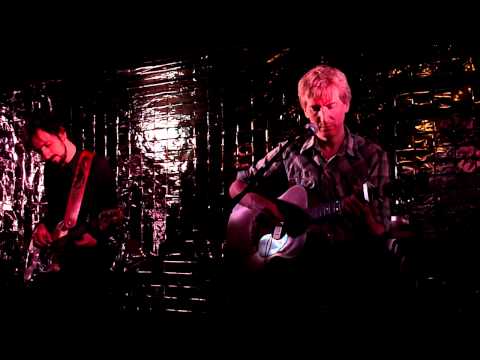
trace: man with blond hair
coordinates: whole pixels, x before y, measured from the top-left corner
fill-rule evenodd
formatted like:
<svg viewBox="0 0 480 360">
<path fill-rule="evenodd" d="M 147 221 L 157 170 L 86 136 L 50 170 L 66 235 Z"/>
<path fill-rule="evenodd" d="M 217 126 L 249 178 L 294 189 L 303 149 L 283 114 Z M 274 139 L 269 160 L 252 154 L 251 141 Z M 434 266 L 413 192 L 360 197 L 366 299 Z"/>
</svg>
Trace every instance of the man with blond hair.
<svg viewBox="0 0 480 360">
<path fill-rule="evenodd" d="M 350 108 L 351 90 L 345 74 L 338 69 L 327 65 L 320 65 L 308 71 L 298 82 L 299 102 L 312 130 L 311 135 L 288 143 L 282 142 L 246 171 L 240 173 L 230 187 L 230 196 L 237 199 L 247 189 L 252 189 L 252 181 L 261 183 L 252 191 L 241 197 L 240 205 L 258 211 L 252 203 L 265 201 L 259 194 L 268 187 L 269 179 L 275 179 L 274 184 L 285 183 L 284 191 L 293 186 L 301 186 L 308 195 L 308 206 L 331 203 L 339 200 L 338 214 L 308 228 L 305 244 L 295 257 L 271 256 L 259 276 L 259 288 L 273 300 L 269 303 L 280 305 L 277 310 L 284 313 L 286 308 L 295 308 L 294 315 L 299 311 L 308 316 L 313 311 L 321 309 L 332 311 L 358 310 L 368 303 L 374 307 L 372 292 L 377 285 L 371 280 L 382 271 L 379 266 L 383 260 L 386 236 L 390 225 L 390 213 L 389 200 L 382 191 L 389 180 L 389 164 L 386 152 L 378 145 L 361 136 L 352 133 L 345 124 L 345 117 Z M 366 201 L 361 195 L 365 184 L 377 190 L 377 196 Z M 268 213 L 284 221 L 286 214 L 273 204 Z M 260 292 L 257 288 L 254 292 L 256 298 Z M 261 171 L 262 177 L 256 176 Z"/>
</svg>

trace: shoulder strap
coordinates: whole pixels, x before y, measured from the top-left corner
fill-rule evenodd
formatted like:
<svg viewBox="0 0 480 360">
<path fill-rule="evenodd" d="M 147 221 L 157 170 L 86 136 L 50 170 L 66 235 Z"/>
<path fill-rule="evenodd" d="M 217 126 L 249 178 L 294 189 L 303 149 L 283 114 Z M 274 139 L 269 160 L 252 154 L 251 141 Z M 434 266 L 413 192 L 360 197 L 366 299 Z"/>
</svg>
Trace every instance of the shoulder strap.
<svg viewBox="0 0 480 360">
<path fill-rule="evenodd" d="M 80 155 L 76 167 L 71 188 L 70 191 L 66 209 L 64 219 L 64 226 L 67 230 L 73 228 L 76 224 L 83 198 L 93 158 L 95 153 L 85 150 L 83 150 Z"/>
</svg>

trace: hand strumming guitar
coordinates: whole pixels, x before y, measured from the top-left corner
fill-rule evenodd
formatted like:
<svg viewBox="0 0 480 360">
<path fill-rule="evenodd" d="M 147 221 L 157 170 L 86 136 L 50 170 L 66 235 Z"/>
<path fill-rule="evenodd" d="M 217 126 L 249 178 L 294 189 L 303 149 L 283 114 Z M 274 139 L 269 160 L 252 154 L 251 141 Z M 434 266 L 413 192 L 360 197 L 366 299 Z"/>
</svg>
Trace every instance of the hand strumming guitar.
<svg viewBox="0 0 480 360">
<path fill-rule="evenodd" d="M 250 209 L 254 210 L 261 211 L 281 221 L 284 217 L 277 207 L 273 202 L 262 196 L 257 193 L 249 192 L 244 195 L 240 201 L 240 204 Z M 244 182 L 240 180 L 235 180 L 232 184 L 229 189 L 229 194 L 232 199 L 243 191 L 248 185 Z"/>
<path fill-rule="evenodd" d="M 51 246 L 54 241 L 59 240 L 59 238 L 54 237 L 48 230 L 45 224 L 39 223 L 35 229 L 32 235 L 35 246 L 40 249 L 46 247 Z M 78 247 L 94 247 L 97 243 L 97 241 L 90 233 L 86 232 L 81 235 L 81 237 L 73 241 L 74 245 Z"/>
</svg>

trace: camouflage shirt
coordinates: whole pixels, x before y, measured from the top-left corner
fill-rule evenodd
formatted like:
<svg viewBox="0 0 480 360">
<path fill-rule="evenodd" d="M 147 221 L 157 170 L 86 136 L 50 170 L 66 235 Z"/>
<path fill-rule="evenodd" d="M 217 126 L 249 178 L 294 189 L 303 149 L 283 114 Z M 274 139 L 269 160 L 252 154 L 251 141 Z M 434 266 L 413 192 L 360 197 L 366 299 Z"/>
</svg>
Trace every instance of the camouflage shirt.
<svg viewBox="0 0 480 360">
<path fill-rule="evenodd" d="M 266 172 L 263 177 L 267 179 L 279 175 L 288 180 L 288 186 L 301 185 L 307 190 L 310 199 L 315 199 L 315 203 L 328 203 L 360 191 L 364 182 L 368 182 L 372 186 L 378 190 L 378 196 L 372 200 L 372 209 L 377 222 L 382 223 L 388 231 L 390 224 L 390 202 L 382 190 L 389 179 L 389 166 L 387 154 L 380 146 L 358 135 L 352 134 L 346 127 L 344 141 L 337 153 L 328 161 L 322 157 L 317 137 L 311 136 L 304 143 L 294 142 L 287 147 L 282 156 L 278 158 Z M 351 218 L 343 217 L 330 225 L 326 235 L 329 240 L 339 241 L 353 239 L 358 233 L 357 222 Z M 282 142 L 254 165 L 247 170 L 238 174 L 239 179 L 248 182 L 264 165 L 266 160 L 272 159 L 286 142 Z"/>
</svg>

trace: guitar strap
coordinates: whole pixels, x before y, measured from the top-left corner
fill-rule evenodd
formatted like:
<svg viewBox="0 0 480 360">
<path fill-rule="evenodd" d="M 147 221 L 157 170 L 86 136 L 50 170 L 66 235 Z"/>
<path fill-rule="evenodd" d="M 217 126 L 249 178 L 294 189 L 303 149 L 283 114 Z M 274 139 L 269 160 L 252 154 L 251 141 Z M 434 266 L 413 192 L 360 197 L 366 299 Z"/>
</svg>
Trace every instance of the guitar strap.
<svg viewBox="0 0 480 360">
<path fill-rule="evenodd" d="M 96 153 L 87 150 L 83 150 L 80 155 L 75 170 L 65 213 L 63 223 L 64 221 L 63 227 L 67 230 L 73 228 L 76 224 L 81 206 L 86 185 L 90 172 L 92 161 Z"/>
</svg>

